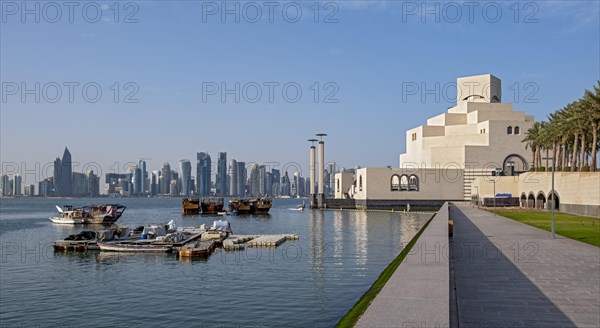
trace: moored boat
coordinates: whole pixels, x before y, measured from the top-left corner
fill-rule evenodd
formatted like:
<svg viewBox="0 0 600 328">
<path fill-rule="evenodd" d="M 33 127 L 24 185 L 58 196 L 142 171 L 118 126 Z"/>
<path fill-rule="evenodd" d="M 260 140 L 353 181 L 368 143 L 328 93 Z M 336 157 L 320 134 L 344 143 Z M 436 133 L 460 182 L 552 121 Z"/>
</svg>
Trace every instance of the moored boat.
<svg viewBox="0 0 600 328">
<path fill-rule="evenodd" d="M 65 205 L 63 210 L 60 206 L 56 206 L 60 216 L 51 217 L 49 218 L 53 223 L 62 224 L 113 224 L 121 217 L 126 208 L 126 206 L 118 204 L 104 204 L 100 205 L 88 205 L 79 207 L 75 207 L 70 205 Z"/>
<path fill-rule="evenodd" d="M 258 199 L 256 203 L 256 213 L 268 213 L 272 206 L 272 202 L 271 198 L 265 197 Z"/>
<path fill-rule="evenodd" d="M 76 209 L 71 206 L 65 206 L 65 210 L 57 205 L 56 207 L 59 213 L 59 216 L 52 217 L 48 218 L 54 223 L 59 224 L 82 224 L 86 223 L 83 215 L 83 211 L 80 209 Z"/>
<path fill-rule="evenodd" d="M 200 214 L 201 208 L 200 203 L 200 199 L 198 198 L 183 198 L 182 203 L 182 214 L 185 215 L 191 215 Z"/>
<path fill-rule="evenodd" d="M 83 206 L 84 210 L 88 210 L 91 215 L 88 219 L 89 223 L 100 224 L 112 224 L 116 222 L 122 215 L 126 208 L 126 206 L 119 204 L 103 204 L 101 205 L 93 205 Z"/>
<path fill-rule="evenodd" d="M 159 245 L 151 243 L 146 242 L 134 241 L 128 242 L 98 242 L 97 245 L 102 251 L 127 252 L 143 252 L 162 253 L 166 253 L 171 251 L 172 247 L 169 245 Z"/>
<path fill-rule="evenodd" d="M 216 215 L 220 212 L 222 212 L 224 205 L 224 199 L 222 198 L 216 197 L 218 198 L 202 198 L 200 204 L 202 212 L 202 214 L 207 215 Z"/>
<path fill-rule="evenodd" d="M 238 214 L 264 214 L 268 213 L 272 206 L 272 202 L 271 198 L 267 197 L 262 198 L 240 199 L 229 200 L 229 208 L 230 212 L 234 212 L 234 211 Z"/>
</svg>

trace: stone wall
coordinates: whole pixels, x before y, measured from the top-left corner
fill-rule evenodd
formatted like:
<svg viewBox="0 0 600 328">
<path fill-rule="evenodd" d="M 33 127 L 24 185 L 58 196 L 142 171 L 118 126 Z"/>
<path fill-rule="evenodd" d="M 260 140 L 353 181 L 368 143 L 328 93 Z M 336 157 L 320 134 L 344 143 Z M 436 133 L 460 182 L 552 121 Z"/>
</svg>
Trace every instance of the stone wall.
<svg viewBox="0 0 600 328">
<path fill-rule="evenodd" d="M 593 217 L 600 218 L 600 206 L 596 205 L 586 205 L 570 204 L 566 204 L 562 203 L 560 206 L 560 212 L 562 212 L 577 215 L 588 216 Z"/>
</svg>

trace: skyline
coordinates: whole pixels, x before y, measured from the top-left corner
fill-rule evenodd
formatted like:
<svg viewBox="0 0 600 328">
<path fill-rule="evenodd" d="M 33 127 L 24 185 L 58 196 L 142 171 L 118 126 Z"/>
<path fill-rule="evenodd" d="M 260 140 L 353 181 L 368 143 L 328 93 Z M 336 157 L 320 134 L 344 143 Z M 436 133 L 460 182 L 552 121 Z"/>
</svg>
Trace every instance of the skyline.
<svg viewBox="0 0 600 328">
<path fill-rule="evenodd" d="M 75 23 L 21 22 L 18 15 L 3 15 L 0 43 L 0 77 L 3 94 L 0 113 L 0 161 L 43 165 L 65 146 L 78 155 L 78 163 L 97 162 L 106 169 L 115 161 L 136 161 L 141 157 L 149 157 L 148 167 L 159 167 L 165 160 L 174 165 L 181 159 L 193 159 L 196 152 L 235 154 L 235 159 L 298 164 L 308 171 L 308 138 L 319 132 L 326 132 L 327 162 L 334 161 L 345 168 L 398 166 L 398 155 L 405 151 L 404 131 L 424 123 L 426 118 L 443 111 L 455 101 L 447 86 L 459 76 L 492 73 L 501 78 L 506 86 L 502 101 L 514 103 L 515 109 L 535 116 L 537 121 L 581 95 L 582 90 L 591 88 L 600 76 L 599 51 L 599 40 L 598 2 L 534 2 L 536 12 L 521 3 L 518 13 L 502 2 L 503 15 L 495 24 L 478 9 L 471 24 L 465 17 L 452 24 L 448 6 L 437 23 L 433 15 L 408 14 L 407 3 L 377 2 L 337 3 L 336 23 L 322 22 L 328 12 L 323 5 L 318 24 L 306 6 L 301 20 L 294 24 L 281 19 L 251 23 L 243 18 L 237 23 L 203 13 L 202 3 L 193 1 L 171 6 L 159 1 L 138 3 L 137 23 L 101 21 L 93 24 L 75 16 Z M 51 89 L 52 83 L 59 83 L 64 94 L 60 102 L 50 103 L 43 94 L 38 104 L 32 95 L 11 95 L 8 88 L 25 83 L 29 89 L 37 82 Z M 91 103 L 76 96 L 72 104 L 66 99 L 65 81 L 79 82 L 79 88 L 90 82 L 98 83 L 103 93 L 101 102 Z M 272 103 L 267 100 L 267 82 L 277 82 L 279 91 L 286 83 L 297 83 L 303 91 L 300 101 L 292 103 L 277 95 Z M 225 95 L 226 102 L 221 101 L 222 92 L 208 92 L 223 87 L 232 88 L 237 84 L 249 92 L 235 103 L 235 95 Z M 263 93 L 261 101 L 249 102 L 257 84 Z M 137 103 L 125 103 L 125 98 L 136 90 Z M 318 82 L 319 102 L 314 103 L 314 84 Z M 120 91 L 117 104 L 112 101 L 115 88 Z M 337 88 L 332 97 L 337 103 L 324 101 Z"/>
<path fill-rule="evenodd" d="M 164 162 L 162 167 L 148 168 L 146 158 L 140 158 L 138 162 L 127 162 L 128 167 L 121 171 L 105 171 L 95 163 L 86 167 L 78 165 L 77 161 L 72 161 L 71 153 L 66 146 L 62 156 L 57 156 L 52 163 L 36 170 L 25 171 L 9 164 L 11 170 L 0 172 L 1 177 L 0 196 L 26 196 L 95 197 L 100 195 L 133 197 L 166 195 L 175 196 L 212 196 L 268 195 L 279 196 L 300 195 L 304 196 L 308 189 L 309 180 L 298 164 L 280 166 L 276 163 L 241 162 L 232 158 L 227 164 L 225 160 L 228 154 L 219 152 L 219 161 L 212 162 L 210 155 L 202 152 L 197 153 L 195 165 L 188 159 L 181 159 L 172 167 L 169 162 Z M 335 163 L 329 162 L 326 169 L 327 193 L 331 192 L 332 177 L 339 169 Z"/>
</svg>

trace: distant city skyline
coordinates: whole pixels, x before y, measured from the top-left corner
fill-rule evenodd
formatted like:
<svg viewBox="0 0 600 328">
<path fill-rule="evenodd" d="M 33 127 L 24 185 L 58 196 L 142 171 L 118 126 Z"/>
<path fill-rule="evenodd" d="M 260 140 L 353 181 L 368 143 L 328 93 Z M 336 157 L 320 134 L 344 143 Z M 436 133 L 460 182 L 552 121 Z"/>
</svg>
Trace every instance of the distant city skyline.
<svg viewBox="0 0 600 328">
<path fill-rule="evenodd" d="M 310 179 L 305 174 L 298 163 L 280 164 L 276 162 L 259 163 L 238 161 L 232 158 L 227 165 L 227 152 L 219 152 L 217 163 L 211 161 L 211 155 L 205 152 L 197 152 L 195 168 L 189 158 L 177 161 L 178 165 L 173 166 L 167 161 L 160 167 L 148 170 L 147 158 L 140 158 L 138 162 L 129 161 L 123 172 L 104 172 L 99 165 L 89 165 L 83 172 L 79 172 L 70 150 L 65 146 L 62 157 L 58 156 L 51 165 L 44 165 L 45 171 L 52 173 L 39 175 L 40 170 L 32 171 L 23 171 L 27 179 L 24 185 L 20 167 L 9 165 L 9 170 L 0 172 L 0 196 L 23 196 L 96 197 L 100 195 L 138 196 L 157 196 L 161 195 L 180 196 L 261 196 L 265 195 L 278 196 L 300 196 L 304 197 L 308 195 Z M 333 162 L 329 162 L 325 171 L 326 191 L 329 195 L 333 189 L 333 174 L 340 168 Z"/>
</svg>

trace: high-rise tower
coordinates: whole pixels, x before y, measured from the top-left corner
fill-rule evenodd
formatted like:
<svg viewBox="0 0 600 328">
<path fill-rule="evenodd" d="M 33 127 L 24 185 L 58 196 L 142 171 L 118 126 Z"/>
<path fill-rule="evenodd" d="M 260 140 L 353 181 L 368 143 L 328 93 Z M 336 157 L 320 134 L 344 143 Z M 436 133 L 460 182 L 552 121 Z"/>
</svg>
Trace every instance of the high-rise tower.
<svg viewBox="0 0 600 328">
<path fill-rule="evenodd" d="M 181 180 L 181 195 L 186 196 L 190 196 L 191 190 L 191 164 L 189 160 L 185 159 L 180 161 L 179 166 L 180 164 Z"/>
<path fill-rule="evenodd" d="M 57 158 L 54 163 L 54 185 L 56 189 L 58 196 L 63 197 L 68 197 L 72 195 L 72 178 L 73 180 L 71 154 L 66 146 L 62 158 Z"/>
<path fill-rule="evenodd" d="M 203 196 L 210 195 L 211 183 L 211 158 L 209 154 L 202 152 L 198 152 L 197 155 L 196 182 L 196 186 L 197 194 Z"/>
<path fill-rule="evenodd" d="M 217 171 L 216 180 L 216 194 L 222 196 L 226 196 L 227 194 L 227 152 L 219 152 L 218 155 Z"/>
</svg>

